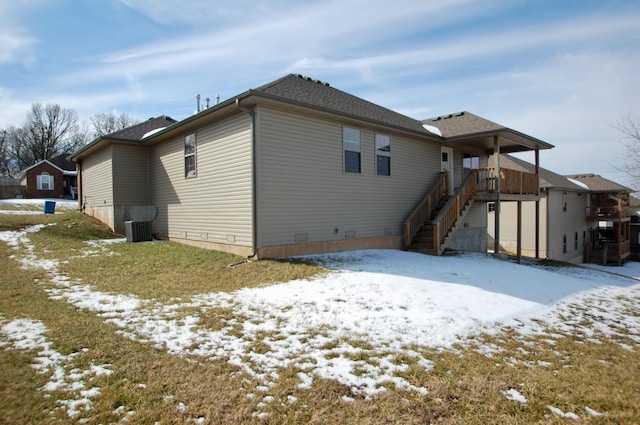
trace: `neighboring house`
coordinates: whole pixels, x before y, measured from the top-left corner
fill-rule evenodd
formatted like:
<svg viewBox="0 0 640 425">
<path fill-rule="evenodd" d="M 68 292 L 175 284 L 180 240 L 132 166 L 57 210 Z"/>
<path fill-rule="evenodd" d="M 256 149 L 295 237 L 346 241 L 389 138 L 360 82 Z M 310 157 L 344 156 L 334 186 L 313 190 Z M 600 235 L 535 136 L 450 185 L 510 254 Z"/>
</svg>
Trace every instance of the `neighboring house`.
<svg viewBox="0 0 640 425">
<path fill-rule="evenodd" d="M 421 122 L 315 81 L 298 75 L 291 75 L 248 91 L 146 136 L 136 125 L 136 134 L 125 138 L 114 133 L 96 140 L 72 155 L 80 174 L 80 194 L 84 211 L 99 218 L 121 233 L 127 220 L 150 220 L 155 237 L 261 258 L 368 248 L 416 249 L 439 254 L 446 248 L 486 251 L 486 203 L 495 199 L 534 200 L 538 197 L 538 177 L 534 174 L 500 168 L 485 168 L 489 157 L 504 152 L 535 151 L 553 147 L 537 139 L 464 112 Z"/>
<path fill-rule="evenodd" d="M 21 182 L 26 188 L 26 197 L 31 198 L 61 198 L 76 199 L 77 195 L 77 179 L 76 164 L 68 160 L 70 153 L 64 153 L 53 158 L 41 161 L 22 171 L 21 176 Z"/>
<path fill-rule="evenodd" d="M 590 193 L 587 203 L 587 222 L 592 229 L 587 245 L 585 255 L 585 262 L 601 263 L 603 264 L 612 263 L 620 265 L 631 257 L 631 237 L 630 194 L 632 190 L 595 174 L 581 174 L 566 176 L 571 180 L 583 185 L 588 188 Z"/>
<path fill-rule="evenodd" d="M 631 252 L 631 259 L 635 261 L 640 261 L 640 200 L 632 196 L 630 198 L 630 205 L 631 209 L 630 216 L 631 221 L 630 226 L 631 238 L 630 236 L 631 242 L 630 246 Z"/>
<path fill-rule="evenodd" d="M 545 258 L 574 263 L 584 262 L 585 247 L 594 226 L 587 221 L 589 190 L 585 185 L 543 168 L 539 169 L 541 195 L 538 202 L 533 201 L 521 203 L 522 219 L 521 247 L 523 255 L 534 258 Z M 507 252 L 516 253 L 518 239 L 516 222 L 518 206 L 514 203 L 501 203 L 501 232 L 500 245 Z M 500 155 L 501 167 L 528 172 L 534 172 L 535 165 L 509 155 Z M 488 206 L 488 231 L 491 244 L 495 233 L 495 204 L 491 202 Z M 536 211 L 539 216 L 539 239 L 535 237 Z"/>
</svg>

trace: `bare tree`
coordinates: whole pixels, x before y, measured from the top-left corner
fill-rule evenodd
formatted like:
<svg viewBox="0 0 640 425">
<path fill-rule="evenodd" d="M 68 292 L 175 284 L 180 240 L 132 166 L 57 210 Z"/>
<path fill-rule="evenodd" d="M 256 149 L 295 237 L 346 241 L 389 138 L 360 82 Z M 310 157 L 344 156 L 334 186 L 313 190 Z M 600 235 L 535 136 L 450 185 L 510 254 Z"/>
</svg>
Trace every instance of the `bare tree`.
<svg viewBox="0 0 640 425">
<path fill-rule="evenodd" d="M 11 152 L 10 150 L 8 133 L 6 129 L 0 129 L 0 177 L 15 177 L 18 171 L 15 162 L 12 158 Z"/>
<path fill-rule="evenodd" d="M 112 112 L 108 113 L 103 113 L 97 114 L 90 118 L 94 128 L 93 136 L 97 138 L 131 126 L 139 123 L 138 120 L 124 113 L 117 115 Z"/>
<path fill-rule="evenodd" d="M 625 116 L 617 127 L 624 135 L 622 143 L 626 147 L 625 156 L 625 160 L 623 164 L 620 168 L 629 178 L 632 186 L 636 191 L 640 191 L 640 117 Z"/>
<path fill-rule="evenodd" d="M 37 103 L 32 105 L 31 109 L 23 126 L 18 128 L 14 127 L 7 128 L 7 135 L 12 157 L 16 162 L 19 169 L 23 169 L 45 159 L 49 159 L 66 152 L 71 152 L 76 150 L 86 143 L 86 129 L 84 135 L 82 129 L 78 124 L 77 114 L 74 110 L 62 108 L 59 104 L 47 104 L 44 108 L 41 104 Z"/>
</svg>

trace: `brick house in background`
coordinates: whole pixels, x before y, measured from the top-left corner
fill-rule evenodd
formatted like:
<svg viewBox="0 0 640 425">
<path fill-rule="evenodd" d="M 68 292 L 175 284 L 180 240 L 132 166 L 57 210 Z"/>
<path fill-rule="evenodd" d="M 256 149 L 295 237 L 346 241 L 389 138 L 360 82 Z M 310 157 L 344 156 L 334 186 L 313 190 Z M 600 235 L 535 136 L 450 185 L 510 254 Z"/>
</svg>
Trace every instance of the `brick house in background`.
<svg viewBox="0 0 640 425">
<path fill-rule="evenodd" d="M 75 164 L 66 158 L 71 154 L 65 153 L 53 158 L 41 161 L 24 170 L 21 175 L 21 184 L 26 187 L 26 197 L 31 198 L 64 198 L 73 199 L 77 198 L 77 173 Z"/>
</svg>

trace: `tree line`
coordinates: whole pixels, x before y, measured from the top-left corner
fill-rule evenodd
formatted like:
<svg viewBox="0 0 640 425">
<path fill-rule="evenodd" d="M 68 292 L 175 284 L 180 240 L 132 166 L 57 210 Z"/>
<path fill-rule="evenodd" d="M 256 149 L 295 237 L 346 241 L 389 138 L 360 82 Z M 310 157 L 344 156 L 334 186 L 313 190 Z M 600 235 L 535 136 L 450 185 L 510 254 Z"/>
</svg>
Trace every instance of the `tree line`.
<svg viewBox="0 0 640 425">
<path fill-rule="evenodd" d="M 79 122 L 76 111 L 64 108 L 57 104 L 43 105 L 35 102 L 27 114 L 26 120 L 21 127 L 10 126 L 5 129 L 0 129 L 0 177 L 17 177 L 21 171 L 43 160 L 52 158 L 66 152 L 74 152 L 95 138 L 135 125 L 140 122 L 127 114 L 101 113 L 92 116 L 88 122 Z M 619 169 L 627 175 L 634 189 L 640 191 L 640 118 L 628 116 L 623 118 L 617 128 L 623 135 L 622 143 L 625 149 L 625 161 Z"/>
<path fill-rule="evenodd" d="M 12 125 L 5 129 L 0 129 L 0 176 L 16 178 L 21 171 L 43 160 L 52 158 L 64 153 L 74 152 L 95 138 L 126 128 L 140 122 L 127 114 L 100 113 L 93 116 L 86 122 L 80 122 L 75 110 L 64 108 L 57 104 L 45 104 L 35 103 L 31 107 L 23 124 L 17 127 Z"/>
</svg>

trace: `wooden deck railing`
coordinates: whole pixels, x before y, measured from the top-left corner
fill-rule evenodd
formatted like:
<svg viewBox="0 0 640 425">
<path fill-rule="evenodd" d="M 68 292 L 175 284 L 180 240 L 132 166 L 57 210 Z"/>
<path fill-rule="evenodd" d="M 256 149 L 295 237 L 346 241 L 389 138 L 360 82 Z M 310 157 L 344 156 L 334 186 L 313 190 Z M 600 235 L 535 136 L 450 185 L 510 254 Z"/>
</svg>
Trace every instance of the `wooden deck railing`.
<svg viewBox="0 0 640 425">
<path fill-rule="evenodd" d="M 538 180 L 538 176 L 535 174 L 519 171 L 504 168 L 500 168 L 500 193 L 520 195 L 537 195 L 539 186 Z M 477 192 L 484 192 L 493 193 L 497 192 L 496 181 L 494 168 L 482 168 L 477 170 L 478 175 L 477 182 Z"/>
<path fill-rule="evenodd" d="M 631 255 L 631 244 L 629 240 L 618 243 L 616 242 L 604 242 L 600 248 L 592 248 L 590 244 L 588 245 L 585 254 L 585 262 L 607 265 L 609 263 L 617 263 L 619 265 Z"/>
<path fill-rule="evenodd" d="M 448 173 L 442 172 L 436 183 L 427 195 L 413 211 L 404 223 L 404 249 L 408 248 L 422 226 L 430 216 L 435 206 L 440 198 L 448 193 Z"/>
<path fill-rule="evenodd" d="M 606 218 L 622 218 L 630 216 L 630 208 L 627 206 L 597 206 L 591 205 L 593 206 L 587 207 L 587 215 L 588 217 L 601 219 Z"/>
</svg>

